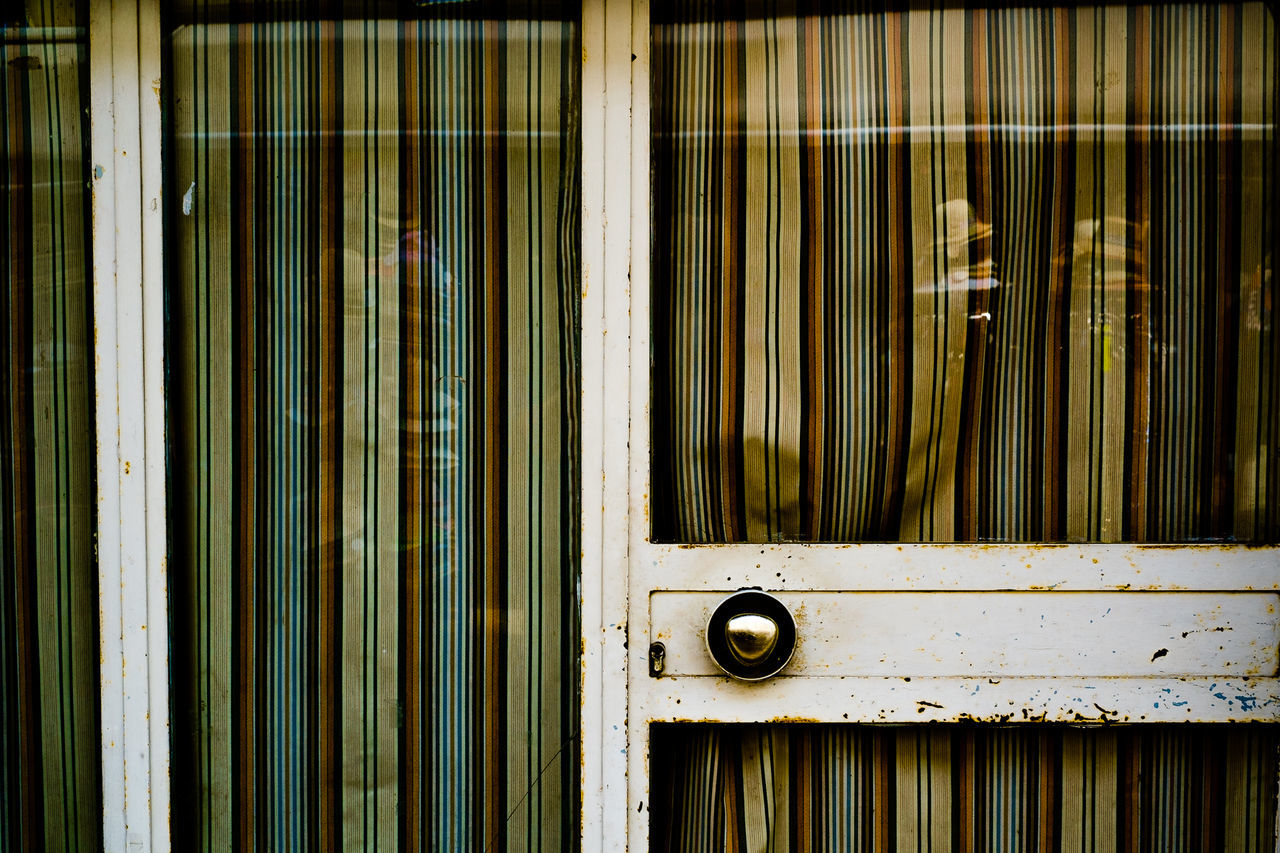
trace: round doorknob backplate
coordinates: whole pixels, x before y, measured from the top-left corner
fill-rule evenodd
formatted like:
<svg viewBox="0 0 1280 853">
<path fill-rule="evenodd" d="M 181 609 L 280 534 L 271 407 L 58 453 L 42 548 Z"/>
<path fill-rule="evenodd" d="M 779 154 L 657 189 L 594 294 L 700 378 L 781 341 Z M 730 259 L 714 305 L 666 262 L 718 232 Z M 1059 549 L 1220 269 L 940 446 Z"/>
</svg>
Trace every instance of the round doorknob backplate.
<svg viewBox="0 0 1280 853">
<path fill-rule="evenodd" d="M 773 596 L 758 590 L 742 590 L 731 595 L 719 604 L 708 622 L 706 636 L 708 651 L 717 665 L 730 676 L 743 681 L 759 681 L 773 676 L 786 666 L 795 650 L 796 628 L 794 620 L 784 604 Z"/>
</svg>

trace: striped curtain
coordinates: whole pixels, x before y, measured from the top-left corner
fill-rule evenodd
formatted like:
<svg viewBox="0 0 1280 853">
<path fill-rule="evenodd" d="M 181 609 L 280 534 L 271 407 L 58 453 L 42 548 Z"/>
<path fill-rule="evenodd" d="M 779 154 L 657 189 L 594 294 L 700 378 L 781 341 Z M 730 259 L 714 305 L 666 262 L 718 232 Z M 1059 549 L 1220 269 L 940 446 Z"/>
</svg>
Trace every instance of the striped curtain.
<svg viewBox="0 0 1280 853">
<path fill-rule="evenodd" d="M 822 851 L 1149 851 L 1169 853 L 1223 850 L 1244 853 L 1275 850 L 1276 760 L 1280 734 L 1274 727 L 1142 726 L 1100 728 L 1038 727 L 667 726 L 654 729 L 650 849 L 657 851 L 768 851 L 772 853 Z"/>
<path fill-rule="evenodd" d="M 977 9 L 948 8 L 886 11 L 882 2 L 689 2 L 653 5 L 654 537 L 664 541 L 1278 541 L 1280 528 L 1280 350 L 1275 325 L 1277 38 L 1274 17 L 1264 3 Z"/>
<path fill-rule="evenodd" d="M 0 149 L 0 444 L 0 850 L 82 851 L 100 848 L 101 800 L 99 777 L 97 574 L 95 554 L 95 501 L 89 234 L 85 9 L 73 0 L 27 0 L 0 11 Z"/>
<path fill-rule="evenodd" d="M 170 22 L 170 327 L 174 662 L 174 845 L 188 850 L 563 850 L 577 846 L 576 622 L 577 524 L 579 38 L 575 11 L 544 4 L 444 5 L 435 17 L 421 3 L 277 4 L 212 2 L 185 6 Z"/>
</svg>

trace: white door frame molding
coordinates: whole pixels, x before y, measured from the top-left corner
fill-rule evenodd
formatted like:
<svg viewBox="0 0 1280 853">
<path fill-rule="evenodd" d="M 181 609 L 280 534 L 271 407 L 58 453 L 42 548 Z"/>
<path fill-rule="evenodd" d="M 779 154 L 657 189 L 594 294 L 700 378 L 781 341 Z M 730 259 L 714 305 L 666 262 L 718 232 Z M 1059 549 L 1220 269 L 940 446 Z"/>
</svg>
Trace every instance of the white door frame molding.
<svg viewBox="0 0 1280 853">
<path fill-rule="evenodd" d="M 625 850 L 628 830 L 628 766 L 632 756 L 626 721 L 628 701 L 628 537 L 631 485 L 629 452 L 631 323 L 632 239 L 633 197 L 646 206 L 642 218 L 647 225 L 647 190 L 633 194 L 638 172 L 632 160 L 642 157 L 647 176 L 647 144 L 632 149 L 633 129 L 633 74 L 647 74 L 631 56 L 633 15 L 647 23 L 647 9 L 632 9 L 630 0 L 588 0 L 582 7 L 582 417 L 582 541 L 580 599 L 582 630 L 581 693 L 581 850 Z"/>
<path fill-rule="evenodd" d="M 164 400 L 160 12 L 158 0 L 91 0 L 89 14 L 90 147 L 97 464 L 103 842 L 106 852 L 169 850 L 169 737 Z"/>
</svg>

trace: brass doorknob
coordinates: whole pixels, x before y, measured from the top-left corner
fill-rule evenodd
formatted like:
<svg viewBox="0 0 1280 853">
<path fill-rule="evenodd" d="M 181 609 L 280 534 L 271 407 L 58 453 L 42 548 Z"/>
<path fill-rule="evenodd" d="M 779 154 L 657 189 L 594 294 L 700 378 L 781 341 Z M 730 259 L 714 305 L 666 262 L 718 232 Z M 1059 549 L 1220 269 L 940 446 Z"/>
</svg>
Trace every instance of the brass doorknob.
<svg viewBox="0 0 1280 853">
<path fill-rule="evenodd" d="M 771 677 L 784 668 L 791 658 L 796 643 L 796 628 L 794 620 L 784 604 L 773 596 L 758 590 L 740 590 L 719 603 L 708 622 L 706 638 L 708 650 L 716 664 L 727 674 L 739 680 L 758 681 Z"/>
<path fill-rule="evenodd" d="M 747 613 L 731 617 L 727 622 L 725 631 L 728 647 L 738 661 L 745 665 L 754 665 L 766 658 L 776 647 L 779 633 L 777 624 L 767 616 L 754 613 Z"/>
</svg>

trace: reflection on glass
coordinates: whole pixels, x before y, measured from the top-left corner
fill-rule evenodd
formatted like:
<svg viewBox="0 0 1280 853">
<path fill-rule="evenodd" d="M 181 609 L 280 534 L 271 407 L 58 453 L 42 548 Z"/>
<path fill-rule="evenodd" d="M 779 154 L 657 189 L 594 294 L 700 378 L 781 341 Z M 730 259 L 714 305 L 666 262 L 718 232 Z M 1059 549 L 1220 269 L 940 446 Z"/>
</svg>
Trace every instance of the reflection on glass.
<svg viewBox="0 0 1280 853">
<path fill-rule="evenodd" d="M 853 2 L 825 6 L 822 15 L 785 2 L 772 10 L 701 2 L 656 7 L 653 37 L 654 537 L 662 541 L 1277 541 L 1280 536 L 1280 346 L 1274 328 L 1273 248 L 1277 238 L 1275 22 L 1264 3 L 1051 8 L 933 9 L 872 13 Z"/>
<path fill-rule="evenodd" d="M 576 839 L 575 659 L 578 156 L 578 35 L 575 9 L 462 4 L 329 4 L 324 19 L 302 19 L 299 6 L 211 2 L 178 7 L 167 40 L 172 82 L 169 135 L 171 450 L 174 462 L 175 838 L 183 849 L 258 849 L 565 849 Z"/>
<path fill-rule="evenodd" d="M 89 236 L 85 9 L 75 2 L 10 2 L 0 14 L 0 321 L 0 850 L 93 851 L 101 846 L 97 570 L 95 555 L 95 509 Z"/>
</svg>

